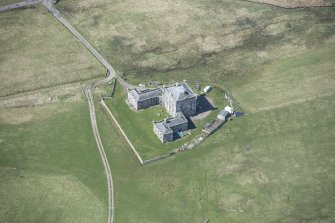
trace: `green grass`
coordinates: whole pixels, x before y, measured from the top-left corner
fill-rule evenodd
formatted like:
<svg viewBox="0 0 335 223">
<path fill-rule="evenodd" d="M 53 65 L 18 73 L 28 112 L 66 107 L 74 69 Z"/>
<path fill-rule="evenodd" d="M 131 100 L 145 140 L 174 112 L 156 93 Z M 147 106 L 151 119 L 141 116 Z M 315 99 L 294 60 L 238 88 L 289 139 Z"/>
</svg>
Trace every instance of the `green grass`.
<svg viewBox="0 0 335 223">
<path fill-rule="evenodd" d="M 161 79 L 168 83 L 185 79 L 216 83 L 228 87 L 246 110 L 254 113 L 229 122 L 196 149 L 143 167 L 139 165 L 133 153 L 111 120 L 97 103 L 98 125 L 111 167 L 115 186 L 116 222 L 139 223 L 201 222 L 206 217 L 212 222 L 316 222 L 329 223 L 335 221 L 335 182 L 334 137 L 335 125 L 333 92 L 334 78 L 334 45 L 329 39 L 334 33 L 334 9 L 312 9 L 284 10 L 273 7 L 238 1 L 225 0 L 221 1 L 174 1 L 151 0 L 144 2 L 130 0 L 124 1 L 86 0 L 78 2 L 72 0 L 59 2 L 59 7 L 92 43 L 133 82 L 142 82 L 146 79 Z M 61 103 L 40 107 L 0 109 L 0 222 L 104 222 L 107 216 L 106 181 L 101 163 L 91 130 L 87 105 L 82 103 Z M 59 54 L 60 46 L 72 51 L 72 46 L 85 50 L 74 41 L 70 42 L 62 37 L 64 29 L 60 26 L 45 26 L 45 21 L 51 24 L 57 22 L 49 19 L 47 13 L 40 8 L 19 11 L 30 16 L 11 12 L 0 15 L 5 32 L 1 32 L 1 46 L 9 50 L 1 50 L 0 69 L 5 69 L 4 61 L 19 61 L 28 69 L 26 77 L 41 78 L 37 64 L 45 67 L 45 59 L 52 62 L 55 58 L 78 62 L 77 53 L 69 57 L 66 50 Z M 148 135 L 143 136 L 149 149 L 147 155 L 172 149 L 172 143 L 161 150 L 154 145 L 163 146 L 152 132 L 151 120 L 157 117 L 155 108 L 134 114 L 124 102 L 125 92 L 119 94 L 109 103 L 115 116 L 122 122 L 134 143 L 140 140 L 134 133 L 140 125 L 148 127 Z M 13 23 L 39 26 L 20 33 L 29 35 L 20 44 L 8 40 L 21 34 L 8 29 Z M 46 50 L 40 46 L 45 38 L 60 38 L 63 42 L 54 45 L 54 57 L 41 53 Z M 32 89 L 23 82 L 11 85 L 2 81 L 1 89 L 5 92 Z M 54 64 L 56 71 L 46 73 L 61 75 L 59 80 L 64 80 L 68 64 Z M 212 95 L 220 108 L 220 88 L 215 88 Z M 21 49 L 30 38 L 37 42 L 32 50 L 30 45 L 26 51 Z M 1 81 L 6 79 L 13 70 L 1 70 Z M 88 62 L 80 59 L 79 67 L 86 71 Z M 34 58 L 34 66 L 27 66 L 29 58 Z M 12 56 L 7 53 L 14 52 L 15 45 L 18 53 Z M 33 87 L 47 86 L 33 83 Z M 209 118 L 216 116 L 214 111 Z M 13 63 L 8 67 L 13 69 Z"/>
<path fill-rule="evenodd" d="M 282 60 L 266 66 L 247 77 L 230 78 L 228 85 L 233 89 L 234 94 L 239 100 L 242 106 L 249 111 L 257 111 L 285 105 L 288 103 L 293 103 L 312 98 L 322 97 L 326 95 L 334 95 L 335 77 L 335 42 L 333 39 L 331 42 L 321 45 L 318 49 L 309 50 L 302 54 Z"/>
<path fill-rule="evenodd" d="M 133 0 L 120 1 L 94 0 L 84 0 L 79 2 L 75 0 L 68 0 L 57 3 L 57 7 L 70 21 L 109 61 L 118 70 L 131 82 L 138 83 L 155 80 L 171 83 L 186 79 L 190 81 L 197 80 L 204 83 L 216 83 L 228 80 L 230 77 L 241 76 L 245 77 L 267 64 L 302 53 L 309 48 L 315 48 L 328 39 L 334 34 L 335 17 L 334 8 L 310 8 L 291 10 L 287 10 L 276 7 L 243 1 L 225 0 L 220 1 L 212 0 L 203 1 L 185 0 L 150 0 L 145 2 Z"/>
<path fill-rule="evenodd" d="M 334 210 L 335 206 L 334 172 L 335 168 L 334 133 L 335 127 L 334 104 L 332 51 L 334 47 L 332 41 L 316 50 L 311 50 L 301 55 L 270 65 L 259 71 L 258 75 L 253 74 L 254 79 L 232 78 L 226 83 L 234 92 L 244 108 L 251 111 L 259 106 L 267 106 L 267 108 L 229 122 L 196 149 L 140 168 L 130 149 L 125 143 L 118 131 L 106 115 L 98 114 L 103 141 L 107 148 L 116 183 L 117 209 L 117 221 L 126 222 L 161 222 L 200 222 L 207 217 L 213 222 L 318 222 L 329 223 L 335 220 Z M 267 94 L 254 90 L 260 83 L 270 85 Z M 276 85 L 280 87 L 286 99 L 276 93 Z M 243 93 L 252 90 L 257 97 L 252 97 L 253 94 Z M 278 105 L 280 99 L 283 104 Z M 258 98 L 264 101 L 259 102 Z"/>
<path fill-rule="evenodd" d="M 91 129 L 87 104 L 83 102 L 77 103 L 61 103 L 39 107 L 0 109 L 0 198 L 0 222 L 104 222 L 107 218 L 107 186 L 103 168 Z"/>
<path fill-rule="evenodd" d="M 275 5 L 281 7 L 287 8 L 312 7 L 320 7 L 331 6 L 331 4 L 329 4 L 335 1 L 333 0 L 317 0 L 311 1 L 307 0 L 303 1 L 299 0 L 251 0 L 254 2 L 269 4 Z"/>
<path fill-rule="evenodd" d="M 98 122 L 104 144 L 106 148 L 112 168 L 116 185 L 116 222 L 137 222 L 153 223 L 184 222 L 201 222 L 205 217 L 215 222 L 333 222 L 335 218 L 333 211 L 335 207 L 334 173 L 335 169 L 334 160 L 334 140 L 335 120 L 332 111 L 335 107 L 332 97 L 325 97 L 321 99 L 302 102 L 299 106 L 291 105 L 266 112 L 261 112 L 231 121 L 196 149 L 150 165 L 140 167 L 134 156 L 113 123 L 103 111 L 98 110 Z"/>
<path fill-rule="evenodd" d="M 205 124 L 215 119 L 219 109 L 212 111 L 205 119 L 193 121 L 197 128 L 191 130 L 191 135 L 184 137 L 173 142 L 163 144 L 158 138 L 153 131 L 153 121 L 163 120 L 165 118 L 170 116 L 162 106 L 157 106 L 139 111 L 131 110 L 126 103 L 127 93 L 119 84 L 117 84 L 113 99 L 107 99 L 106 103 L 118 121 L 120 125 L 143 159 L 149 159 L 161 155 L 167 154 L 173 151 L 177 148 L 185 143 L 190 142 L 194 137 L 200 133 Z M 217 108 L 224 108 L 224 101 L 221 99 L 225 96 L 220 89 L 215 88 L 207 95 L 215 100 Z"/>
<path fill-rule="evenodd" d="M 14 3 L 21 2 L 23 1 L 21 0 L 0 0 L 0 6 L 2 6 Z"/>
<path fill-rule="evenodd" d="M 52 17 L 42 5 L 36 5 L 36 7 L 22 10 L 17 10 L 0 13 L 0 77 L 1 81 L 0 86 L 0 96 L 8 95 L 69 83 L 77 82 L 102 76 L 105 72 L 103 68 L 97 61 L 69 31 Z"/>
</svg>

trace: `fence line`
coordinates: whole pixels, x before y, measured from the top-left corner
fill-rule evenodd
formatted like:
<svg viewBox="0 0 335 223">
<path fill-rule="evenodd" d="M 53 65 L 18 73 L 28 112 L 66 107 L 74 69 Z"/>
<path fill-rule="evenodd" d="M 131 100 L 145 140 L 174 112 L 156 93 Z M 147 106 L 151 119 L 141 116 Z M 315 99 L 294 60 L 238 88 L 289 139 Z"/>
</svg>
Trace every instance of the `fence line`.
<svg viewBox="0 0 335 223">
<path fill-rule="evenodd" d="M 109 115 L 113 120 L 126 140 L 129 145 L 135 154 L 141 165 L 145 164 L 144 163 L 142 159 L 137 151 L 134 146 L 128 138 L 124 131 L 123 130 L 114 116 L 104 101 L 104 100 L 105 99 L 101 98 L 100 102 Z"/>
</svg>

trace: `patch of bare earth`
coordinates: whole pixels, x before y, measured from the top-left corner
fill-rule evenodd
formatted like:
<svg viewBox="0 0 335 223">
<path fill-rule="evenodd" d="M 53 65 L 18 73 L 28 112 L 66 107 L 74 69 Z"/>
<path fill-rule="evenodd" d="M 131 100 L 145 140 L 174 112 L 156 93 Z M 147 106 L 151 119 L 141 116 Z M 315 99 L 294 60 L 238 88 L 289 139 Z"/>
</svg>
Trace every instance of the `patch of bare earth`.
<svg viewBox="0 0 335 223">
<path fill-rule="evenodd" d="M 330 2 L 332 1 L 322 0 L 245 0 L 247 1 L 260 3 L 272 5 L 285 8 L 295 8 L 314 7 L 327 7 L 334 6 L 334 3 Z"/>
</svg>

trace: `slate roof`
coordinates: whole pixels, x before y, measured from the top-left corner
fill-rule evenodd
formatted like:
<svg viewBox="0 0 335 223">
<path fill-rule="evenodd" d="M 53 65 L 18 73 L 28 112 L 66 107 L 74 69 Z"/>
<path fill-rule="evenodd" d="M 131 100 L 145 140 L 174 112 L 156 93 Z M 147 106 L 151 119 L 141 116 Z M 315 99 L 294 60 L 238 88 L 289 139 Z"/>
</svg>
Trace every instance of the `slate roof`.
<svg viewBox="0 0 335 223">
<path fill-rule="evenodd" d="M 175 101 L 180 101 L 184 100 L 188 98 L 192 98 L 196 96 L 195 95 L 192 91 L 188 86 L 186 83 L 182 83 L 177 86 L 168 87 L 166 90 L 171 93 L 172 96 Z"/>
<path fill-rule="evenodd" d="M 156 127 L 164 134 L 168 134 L 173 132 L 169 127 L 165 126 L 163 122 L 158 122 L 154 124 L 156 125 Z"/>
<path fill-rule="evenodd" d="M 154 89 L 150 89 L 142 91 L 138 91 L 137 89 L 133 89 L 128 92 L 133 95 L 137 101 L 144 101 L 153 98 L 158 97 L 162 95 L 162 91 L 158 88 Z"/>
<path fill-rule="evenodd" d="M 178 112 L 176 116 L 177 117 L 171 117 L 167 119 L 157 122 L 155 122 L 155 124 L 159 130 L 165 134 L 171 133 L 172 132 L 171 127 L 172 127 L 187 123 L 188 121 L 184 115 L 180 112 Z"/>
<path fill-rule="evenodd" d="M 218 115 L 219 116 L 220 116 L 227 120 L 230 116 L 231 114 L 226 110 L 221 110 Z"/>
<path fill-rule="evenodd" d="M 221 110 L 218 115 L 221 116 L 226 117 L 230 116 L 230 113 L 229 112 L 225 110 Z"/>
</svg>

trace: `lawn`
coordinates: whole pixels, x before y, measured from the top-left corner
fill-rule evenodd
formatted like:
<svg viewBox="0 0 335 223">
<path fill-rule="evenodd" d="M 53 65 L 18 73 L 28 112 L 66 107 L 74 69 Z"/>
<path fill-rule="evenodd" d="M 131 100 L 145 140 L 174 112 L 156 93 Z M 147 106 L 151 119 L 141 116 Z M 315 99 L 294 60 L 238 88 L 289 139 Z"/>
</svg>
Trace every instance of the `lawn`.
<svg viewBox="0 0 335 223">
<path fill-rule="evenodd" d="M 173 142 L 162 144 L 153 131 L 153 121 L 163 120 L 165 118 L 170 116 L 162 106 L 158 106 L 138 111 L 128 108 L 130 107 L 126 104 L 127 92 L 117 83 L 113 99 L 107 99 L 106 103 L 132 143 L 133 143 L 143 160 L 153 158 L 157 156 L 164 155 L 174 151 L 178 147 L 191 140 L 194 136 L 198 135 L 201 131 L 205 121 L 194 123 L 198 128 L 192 130 L 190 136 L 186 136 Z M 211 114 L 210 118 L 213 118 Z"/>
<path fill-rule="evenodd" d="M 165 118 L 169 116 L 163 107 L 159 106 L 138 111 L 133 110 L 126 104 L 127 92 L 117 83 L 114 97 L 111 99 L 107 99 L 106 102 L 113 114 L 116 118 L 124 131 L 139 153 L 142 159 L 149 159 L 161 155 L 167 154 L 174 151 L 178 147 L 192 140 L 195 136 L 199 134 L 205 124 L 215 119 L 219 109 L 212 111 L 205 119 L 194 121 L 194 125 L 198 128 L 192 129 L 190 136 L 186 136 L 173 142 L 163 144 L 158 138 L 153 131 L 153 121 L 163 120 Z M 220 89 L 213 88 L 215 89 L 207 95 L 214 98 L 216 108 L 223 108 L 225 104 L 223 100 L 224 95 Z"/>
<path fill-rule="evenodd" d="M 83 47 L 81 43 L 50 15 L 42 5 L 37 5 L 33 8 L 5 12 L 0 14 L 0 80 L 0 96 L 10 95 L 23 92 L 69 83 L 78 82 L 98 77 L 104 75 L 104 69 L 90 53 Z"/>
<path fill-rule="evenodd" d="M 0 222 L 105 222 L 107 218 L 107 186 L 102 163 L 95 142 L 92 131 L 86 102 L 82 101 L 78 103 L 59 103 L 51 105 L 18 108 L 0 109 L 0 195 L 1 199 L 0 206 Z"/>
</svg>

